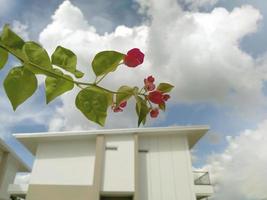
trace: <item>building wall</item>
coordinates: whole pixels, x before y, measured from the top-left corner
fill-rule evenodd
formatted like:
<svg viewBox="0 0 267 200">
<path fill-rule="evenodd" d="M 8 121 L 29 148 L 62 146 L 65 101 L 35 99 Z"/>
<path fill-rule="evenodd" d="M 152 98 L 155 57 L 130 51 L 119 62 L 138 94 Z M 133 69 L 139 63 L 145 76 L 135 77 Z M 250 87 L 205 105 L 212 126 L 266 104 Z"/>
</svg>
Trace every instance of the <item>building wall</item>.
<svg viewBox="0 0 267 200">
<path fill-rule="evenodd" d="M 7 200 L 9 199 L 8 188 L 9 184 L 13 183 L 14 180 L 17 172 L 18 170 L 18 166 L 16 162 L 16 161 L 12 155 L 6 152 L 2 152 L 1 154 L 0 171 L 0 200 Z"/>
<path fill-rule="evenodd" d="M 143 151 L 139 153 L 139 182 L 138 186 L 139 194 L 139 200 L 195 200 L 195 196 L 193 184 L 193 179 L 191 165 L 191 160 L 186 137 L 175 135 L 169 135 L 157 136 L 147 136 L 139 137 L 139 150 Z"/>
<path fill-rule="evenodd" d="M 106 148 L 104 160 L 103 181 L 102 192 L 109 193 L 115 192 L 130 193 L 134 192 L 134 135 L 113 135 L 107 136 L 106 134 L 105 139 L 105 146 Z M 116 148 L 116 150 L 112 150 L 112 148 Z"/>
<path fill-rule="evenodd" d="M 36 157 L 33 168 L 31 177 L 30 184 L 36 184 L 69 185 L 92 185 L 93 183 L 94 172 L 95 156 L 95 139 L 93 140 L 85 140 L 63 141 L 44 142 L 39 144 L 38 147 Z"/>
<path fill-rule="evenodd" d="M 99 200 L 99 193 L 106 195 L 122 195 L 133 194 L 135 200 L 195 200 L 195 193 L 194 189 L 190 155 L 187 138 L 181 135 L 171 135 L 166 133 L 166 135 L 159 135 L 139 136 L 136 139 L 134 135 L 98 135 L 101 140 L 98 146 L 95 139 L 78 140 L 54 141 L 39 143 L 37 148 L 36 159 L 34 164 L 27 196 L 27 200 L 34 200 L 59 199 L 70 200 L 74 199 L 77 194 L 81 194 L 75 199 L 82 200 L 88 199 L 95 200 Z"/>
</svg>

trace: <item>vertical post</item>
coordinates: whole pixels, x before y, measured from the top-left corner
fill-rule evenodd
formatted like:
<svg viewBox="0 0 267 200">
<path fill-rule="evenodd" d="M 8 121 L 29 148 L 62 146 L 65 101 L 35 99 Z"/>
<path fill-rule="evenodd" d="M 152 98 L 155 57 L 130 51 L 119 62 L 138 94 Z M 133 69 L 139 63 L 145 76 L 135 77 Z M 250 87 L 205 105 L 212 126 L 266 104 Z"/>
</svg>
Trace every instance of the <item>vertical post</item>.
<svg viewBox="0 0 267 200">
<path fill-rule="evenodd" d="M 135 164 L 134 169 L 134 186 L 135 190 L 134 195 L 134 200 L 139 200 L 139 155 L 137 154 L 139 154 L 138 135 L 136 132 L 134 135 L 134 166 Z"/>
<path fill-rule="evenodd" d="M 0 189 L 1 189 L 3 182 L 3 181 L 7 166 L 7 162 L 9 153 L 8 152 L 4 152 L 3 151 L 1 160 L 0 165 Z"/>
<path fill-rule="evenodd" d="M 103 176 L 104 159 L 105 147 L 105 140 L 104 135 L 97 135 L 96 140 L 96 155 L 95 159 L 94 176 L 94 180 L 93 182 L 95 190 L 95 196 L 94 200 L 99 200 L 100 198 L 100 193 L 102 184 Z"/>
</svg>

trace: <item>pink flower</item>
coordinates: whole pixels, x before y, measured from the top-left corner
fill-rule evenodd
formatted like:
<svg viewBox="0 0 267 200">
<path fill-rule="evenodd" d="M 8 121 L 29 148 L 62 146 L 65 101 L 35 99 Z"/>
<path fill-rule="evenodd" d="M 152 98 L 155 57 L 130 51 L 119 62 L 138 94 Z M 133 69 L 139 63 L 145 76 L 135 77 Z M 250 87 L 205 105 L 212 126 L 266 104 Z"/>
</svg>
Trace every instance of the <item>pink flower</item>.
<svg viewBox="0 0 267 200">
<path fill-rule="evenodd" d="M 121 112 L 124 110 L 121 108 L 125 108 L 127 104 L 127 101 L 122 101 L 124 102 L 121 102 L 119 106 L 116 107 L 113 103 L 112 108 L 113 112 Z"/>
<path fill-rule="evenodd" d="M 119 107 L 114 107 L 113 110 L 113 112 L 122 112 L 124 110 Z"/>
<path fill-rule="evenodd" d="M 119 107 L 123 108 L 126 107 L 127 103 L 127 101 L 124 101 L 120 103 Z"/>
<path fill-rule="evenodd" d="M 151 110 L 150 113 L 151 118 L 156 118 L 158 116 L 159 112 L 160 111 L 156 108 L 155 108 Z"/>
<path fill-rule="evenodd" d="M 148 76 L 147 80 L 149 80 L 147 81 L 153 83 L 155 79 L 154 78 L 153 76 Z"/>
<path fill-rule="evenodd" d="M 133 67 L 133 68 L 138 66 L 139 65 L 143 63 L 144 58 L 144 54 L 137 48 L 134 48 L 128 51 L 126 56 L 124 58 L 124 64 L 128 66 L 129 67 Z"/>
<path fill-rule="evenodd" d="M 163 100 L 166 101 L 170 98 L 170 95 L 166 94 L 163 95 Z"/>
<path fill-rule="evenodd" d="M 157 90 L 153 91 L 148 94 L 148 98 L 151 102 L 156 104 L 160 104 L 164 103 L 163 96 L 162 92 L 161 92 Z"/>
<path fill-rule="evenodd" d="M 147 91 L 151 91 L 155 89 L 155 84 L 153 84 L 154 80 L 155 80 L 153 76 L 150 76 L 145 79 L 144 80 L 145 88 Z"/>
<path fill-rule="evenodd" d="M 170 95 L 168 94 L 164 94 L 160 91 L 156 90 L 154 91 L 153 91 L 148 94 L 148 98 L 151 102 L 160 105 L 158 104 L 162 104 L 170 98 Z"/>
</svg>

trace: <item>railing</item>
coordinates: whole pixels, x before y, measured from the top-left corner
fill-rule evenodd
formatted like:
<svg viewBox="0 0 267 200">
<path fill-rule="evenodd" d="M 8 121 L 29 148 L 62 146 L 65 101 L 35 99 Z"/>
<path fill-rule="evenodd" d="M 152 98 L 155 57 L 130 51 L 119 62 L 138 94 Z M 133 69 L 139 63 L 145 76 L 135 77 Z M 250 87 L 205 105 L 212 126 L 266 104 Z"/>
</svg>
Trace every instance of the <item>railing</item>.
<svg viewBox="0 0 267 200">
<path fill-rule="evenodd" d="M 194 184 L 197 185 L 211 185 L 209 174 L 208 172 L 195 171 L 193 172 L 194 180 Z"/>
</svg>

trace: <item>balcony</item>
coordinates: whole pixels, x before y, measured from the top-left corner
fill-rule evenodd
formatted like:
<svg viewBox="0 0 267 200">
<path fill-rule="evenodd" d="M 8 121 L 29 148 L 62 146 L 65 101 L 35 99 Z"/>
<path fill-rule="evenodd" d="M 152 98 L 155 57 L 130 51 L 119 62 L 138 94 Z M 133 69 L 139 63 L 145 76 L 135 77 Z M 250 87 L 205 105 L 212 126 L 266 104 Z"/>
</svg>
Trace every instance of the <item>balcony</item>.
<svg viewBox="0 0 267 200">
<path fill-rule="evenodd" d="M 194 179 L 194 183 L 195 187 L 194 187 L 197 199 L 198 200 L 204 200 L 209 199 L 207 198 L 213 194 L 213 187 L 212 187 L 210 179 L 209 174 L 208 172 L 194 171 L 193 174 Z"/>
</svg>

